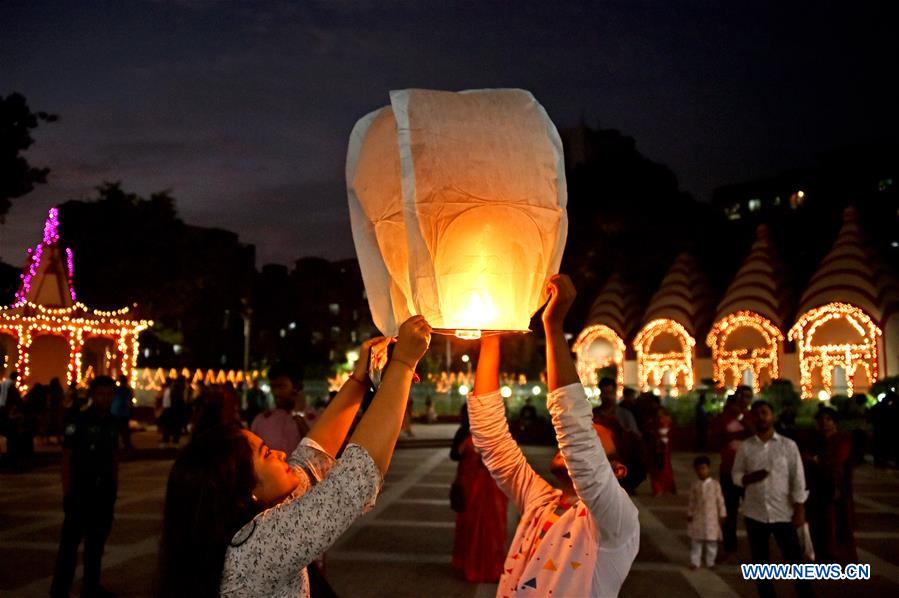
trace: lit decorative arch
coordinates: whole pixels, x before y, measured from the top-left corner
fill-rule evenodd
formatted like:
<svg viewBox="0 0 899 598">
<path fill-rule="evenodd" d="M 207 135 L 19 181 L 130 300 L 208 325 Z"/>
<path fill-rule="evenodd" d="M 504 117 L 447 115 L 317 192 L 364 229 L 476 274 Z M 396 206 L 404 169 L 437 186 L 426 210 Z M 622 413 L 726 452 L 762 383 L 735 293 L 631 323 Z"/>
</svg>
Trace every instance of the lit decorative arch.
<svg viewBox="0 0 899 598">
<path fill-rule="evenodd" d="M 846 303 L 834 302 L 808 311 L 800 317 L 788 333 L 789 340 L 795 341 L 798 348 L 803 398 L 813 398 L 812 378 L 814 371 L 820 370 L 823 386 L 828 395 L 832 394 L 832 374 L 835 367 L 842 367 L 846 373 L 848 394 L 853 394 L 853 379 L 859 367 L 864 369 L 870 382 L 874 382 L 879 376 L 877 344 L 882 332 L 867 313 L 858 307 Z M 844 343 L 817 345 L 813 344 L 816 333 L 822 325 L 837 319 L 844 320 L 857 331 L 862 338 L 862 343 Z"/>
<path fill-rule="evenodd" d="M 139 344 L 138 337 L 141 332 L 153 325 L 153 321 L 132 319 L 128 308 L 112 311 L 93 310 L 78 302 L 68 307 L 54 308 L 24 300 L 14 305 L 0 307 L 0 329 L 14 331 L 18 340 L 18 356 L 16 368 L 20 375 L 19 389 L 26 393 L 30 386 L 28 382 L 31 374 L 31 344 L 37 336 L 48 334 L 65 338 L 69 345 L 69 357 L 66 375 L 66 384 L 80 384 L 85 378 L 82 374 L 82 357 L 81 352 L 85 339 L 94 336 L 108 337 L 116 343 L 120 358 L 119 372 L 130 379 L 132 386 L 136 381 L 133 374 L 136 368 Z"/>
<path fill-rule="evenodd" d="M 760 378 L 763 371 L 767 370 L 770 379 L 779 378 L 779 356 L 784 340 L 783 334 L 770 320 L 752 311 L 742 310 L 730 314 L 716 322 L 707 336 L 706 341 L 712 352 L 713 376 L 717 383 L 724 384 L 726 374 L 731 373 L 734 379 L 739 380 L 745 370 L 750 369 L 753 374 L 754 393 L 760 392 Z M 764 346 L 750 349 L 742 348 L 729 350 L 725 348 L 730 335 L 740 328 L 750 328 L 759 333 L 764 340 Z"/>
<path fill-rule="evenodd" d="M 624 342 L 618 334 L 611 328 L 602 324 L 595 324 L 584 328 L 573 344 L 572 350 L 577 356 L 576 365 L 579 376 L 584 386 L 593 387 L 598 384 L 596 370 L 614 365 L 616 369 L 617 386 L 619 390 L 623 388 L 624 382 L 624 356 L 626 347 Z M 593 358 L 589 355 L 589 347 L 598 340 L 604 340 L 611 344 L 614 353 L 605 359 L 598 360 Z"/>
<path fill-rule="evenodd" d="M 680 323 L 670 319 L 657 319 L 651 321 L 642 328 L 635 338 L 633 345 L 637 355 L 638 371 L 638 383 L 643 391 L 648 391 L 652 387 L 658 387 L 662 382 L 665 373 L 669 372 L 676 377 L 682 373 L 684 382 L 684 390 L 691 390 L 694 386 L 693 355 L 695 340 Z M 675 337 L 680 345 L 680 350 L 663 353 L 651 352 L 652 345 L 656 338 L 663 334 L 669 334 Z"/>
</svg>

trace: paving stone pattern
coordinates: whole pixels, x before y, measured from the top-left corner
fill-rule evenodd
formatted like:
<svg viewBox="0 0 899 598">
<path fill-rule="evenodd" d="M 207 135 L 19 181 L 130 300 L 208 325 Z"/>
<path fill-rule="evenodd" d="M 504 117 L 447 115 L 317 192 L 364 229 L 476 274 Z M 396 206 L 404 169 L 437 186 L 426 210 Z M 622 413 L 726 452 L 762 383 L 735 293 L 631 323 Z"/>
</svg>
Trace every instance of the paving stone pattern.
<svg viewBox="0 0 899 598">
<path fill-rule="evenodd" d="M 398 449 L 390 468 L 383 493 L 374 511 L 357 522 L 327 554 L 328 576 L 340 596 L 479 597 L 494 596 L 495 584 L 469 584 L 458 578 L 449 567 L 453 538 L 454 513 L 449 509 L 448 490 L 457 468 L 445 449 Z M 641 526 L 641 551 L 622 591 L 622 596 L 755 596 L 754 585 L 741 579 L 737 563 L 750 561 L 743 529 L 737 558 L 713 571 L 691 571 L 686 567 L 688 544 L 684 512 L 693 454 L 675 454 L 674 465 L 680 495 L 651 498 L 645 484 L 635 499 L 640 508 Z M 49 588 L 62 517 L 58 466 L 48 466 L 24 474 L 0 473 L 0 596 L 46 596 Z M 123 596 L 148 596 L 154 576 L 165 482 L 171 459 L 123 462 L 115 522 L 104 560 L 103 585 Z M 863 466 L 856 473 L 860 556 L 872 565 L 872 581 L 816 583 L 818 596 L 899 596 L 899 472 Z M 530 447 L 525 451 L 537 470 L 547 478 L 551 449 Z M 779 595 L 793 596 L 791 584 L 777 583 Z M 515 514 L 509 512 L 509 531 L 514 532 Z"/>
</svg>

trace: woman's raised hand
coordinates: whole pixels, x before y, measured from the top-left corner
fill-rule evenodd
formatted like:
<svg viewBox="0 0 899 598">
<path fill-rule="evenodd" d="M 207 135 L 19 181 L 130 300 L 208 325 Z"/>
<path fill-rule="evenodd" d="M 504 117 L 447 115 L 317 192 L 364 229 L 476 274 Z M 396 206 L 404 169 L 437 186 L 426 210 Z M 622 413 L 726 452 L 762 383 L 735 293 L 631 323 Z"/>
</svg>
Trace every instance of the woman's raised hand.
<svg viewBox="0 0 899 598">
<path fill-rule="evenodd" d="M 422 315 L 417 315 L 411 317 L 404 322 L 400 328 L 398 337 L 393 354 L 393 358 L 414 366 L 426 352 L 429 346 L 431 331 L 431 327 Z"/>
<path fill-rule="evenodd" d="M 361 377 L 365 376 L 369 370 L 369 364 L 375 369 L 382 369 L 386 361 L 386 350 L 392 339 L 382 336 L 377 336 L 362 343 L 359 349 L 359 356 L 356 362 L 355 372 Z"/>
</svg>

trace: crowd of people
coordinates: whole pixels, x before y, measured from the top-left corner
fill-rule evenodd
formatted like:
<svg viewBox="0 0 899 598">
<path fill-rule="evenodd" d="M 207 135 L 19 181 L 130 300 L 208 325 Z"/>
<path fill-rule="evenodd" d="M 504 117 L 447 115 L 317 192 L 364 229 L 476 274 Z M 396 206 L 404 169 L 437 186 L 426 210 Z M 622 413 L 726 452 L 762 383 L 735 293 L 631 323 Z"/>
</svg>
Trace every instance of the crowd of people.
<svg viewBox="0 0 899 598">
<path fill-rule="evenodd" d="M 431 331 L 421 316 L 404 323 L 394 348 L 386 338 L 365 342 L 356 367 L 341 389 L 315 409 L 307 408 L 299 373 L 280 363 L 268 371 L 273 403 L 255 382 L 241 407 L 240 392 L 231 384 L 193 386 L 184 378 L 172 378 L 159 393 L 155 409 L 162 447 L 178 446 L 183 435 L 189 436 L 172 469 L 167 487 L 158 595 L 333 595 L 325 573 L 326 549 L 375 502 L 396 441 L 410 420 L 410 386 Z M 469 582 L 498 582 L 500 594 L 616 595 L 640 547 L 637 511 L 630 497 L 648 476 L 652 496 L 676 493 L 672 463 L 673 419 L 657 395 L 620 388 L 613 377 L 600 380 L 598 405 L 592 409 L 579 379 L 560 325 L 575 293 L 567 277 L 554 277 L 549 284 L 551 299 L 543 315 L 547 341 L 547 405 L 558 450 L 551 464 L 554 486 L 533 472 L 518 444 L 535 435 L 541 420 L 532 404 L 525 404 L 516 420 L 509 422 L 500 387 L 500 336 L 483 337 L 473 392 L 463 408 L 450 456 L 460 464 L 449 498 L 456 517 L 452 566 Z M 767 563 L 772 535 L 785 562 L 857 563 L 852 468 L 870 448 L 878 465 L 896 464 L 895 439 L 876 435 L 896 415 L 897 403 L 890 393 L 868 415 L 877 418 L 873 443 L 862 427 L 837 428 L 845 414 L 823 404 L 816 413 L 814 432 L 798 431 L 794 413 L 753 397 L 752 389 L 742 385 L 726 398 L 721 413 L 713 417 L 702 393 L 694 412 L 696 450 L 719 450 L 717 480 L 711 457 L 700 453 L 693 461 L 695 480 L 689 485 L 686 513 L 690 549 L 684 560 L 694 570 L 734 559 L 741 516 L 752 562 Z M 84 596 L 108 596 L 100 583 L 101 557 L 111 529 L 118 484 L 118 454 L 130 452 L 134 394 L 126 378 L 95 377 L 84 394 L 55 380 L 19 395 L 14 371 L 0 383 L 0 430 L 7 439 L 6 463 L 16 466 L 26 463 L 36 441 L 61 444 L 64 516 L 50 595 L 67 597 L 74 577 L 78 547 L 84 542 Z M 507 509 L 510 503 L 519 513 L 519 525 L 507 550 Z M 862 402 L 852 398 L 848 419 L 865 419 Z M 774 596 L 771 581 L 757 581 L 759 595 Z M 810 582 L 797 580 L 796 593 L 810 596 Z M 429 398 L 423 420 L 437 420 Z M 381 375 L 370 376 L 373 362 Z"/>
<path fill-rule="evenodd" d="M 51 444 L 62 444 L 66 413 L 83 405 L 85 398 L 74 385 L 64 388 L 59 379 L 54 377 L 48 384 L 34 384 L 24 395 L 19 391 L 17 383 L 18 373 L 13 369 L 0 384 L 0 436 L 5 437 L 6 451 L 3 457 L 3 465 L 14 470 L 26 469 L 31 463 L 36 443 Z"/>
<path fill-rule="evenodd" d="M 857 562 L 852 472 L 870 447 L 877 465 L 892 464 L 890 448 L 852 422 L 867 419 L 855 396 L 847 415 L 822 402 L 815 416 L 815 429 L 798 432 L 793 409 L 776 410 L 770 402 L 754 398 L 751 387 L 741 386 L 726 398 L 722 412 L 713 417 L 704 393 L 699 396 L 695 407 L 696 449 L 702 453 L 711 448 L 719 448 L 718 479 L 714 477 L 712 459 L 701 453 L 693 462 L 696 478 L 689 488 L 686 514 L 691 545 L 687 562 L 692 569 L 732 561 L 738 549 L 738 525 L 742 516 L 752 562 L 769 562 L 769 541 L 772 535 L 785 562 L 816 562 L 845 564 Z M 480 443 L 469 419 L 474 402 L 485 400 L 476 392 L 460 414 L 461 421 L 450 456 L 460 464 L 450 493 L 451 505 L 457 513 L 453 565 L 467 581 L 496 583 L 510 567 L 499 549 L 507 532 L 503 499 L 517 497 L 489 452 L 493 445 Z M 672 419 L 656 395 L 625 388 L 619 401 L 616 380 L 604 377 L 599 383 L 599 405 L 593 409 L 592 420 L 597 429 L 614 430 L 618 455 L 627 454 L 632 483 L 621 482 L 625 491 L 634 492 L 647 471 L 653 496 L 676 492 L 671 461 Z M 520 430 L 541 418 L 528 403 L 510 428 Z M 893 404 L 886 399 L 871 411 L 885 419 Z M 774 595 L 771 582 L 758 581 L 758 592 L 763 596 Z M 809 582 L 798 581 L 795 588 L 799 595 L 811 595 Z M 490 420 L 490 432 L 498 435 L 503 423 Z M 504 451 L 515 452 L 504 444 Z"/>
</svg>

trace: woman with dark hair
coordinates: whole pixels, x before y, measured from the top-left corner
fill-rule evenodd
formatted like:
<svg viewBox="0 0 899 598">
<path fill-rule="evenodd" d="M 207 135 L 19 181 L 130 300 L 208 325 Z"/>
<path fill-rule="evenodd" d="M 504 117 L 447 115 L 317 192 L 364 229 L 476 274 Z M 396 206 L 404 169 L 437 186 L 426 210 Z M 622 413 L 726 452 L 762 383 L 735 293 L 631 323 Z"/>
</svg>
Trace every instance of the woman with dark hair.
<svg viewBox="0 0 899 598">
<path fill-rule="evenodd" d="M 373 506 L 397 439 L 415 367 L 427 349 L 431 330 L 422 316 L 414 316 L 402 325 L 394 351 L 375 397 L 339 459 L 335 459 L 369 384 L 365 373 L 375 340 L 363 344 L 357 368 L 291 455 L 269 449 L 258 436 L 235 426 L 211 429 L 197 436 L 177 459 L 170 474 L 167 489 L 160 560 L 161 575 L 157 593 L 161 596 L 309 596 L 309 585 L 306 566 L 333 543 L 362 514 Z"/>
<path fill-rule="evenodd" d="M 475 447 L 471 436 L 467 405 L 460 411 L 460 426 L 454 438 L 450 454 L 451 459 L 459 463 L 451 497 L 451 505 L 457 513 L 452 558 L 452 565 L 469 583 L 496 583 L 500 577 L 506 552 L 505 548 L 507 525 L 506 515 L 508 500 L 500 489 L 484 464 L 480 453 Z"/>
<path fill-rule="evenodd" d="M 836 431 L 837 412 L 831 407 L 821 407 L 816 414 L 817 432 L 805 456 L 804 462 L 809 493 L 806 505 L 806 515 L 817 561 L 824 563 L 839 563 L 844 564 L 859 562 L 854 534 L 855 518 L 852 484 L 852 445 L 850 435 Z"/>
</svg>

